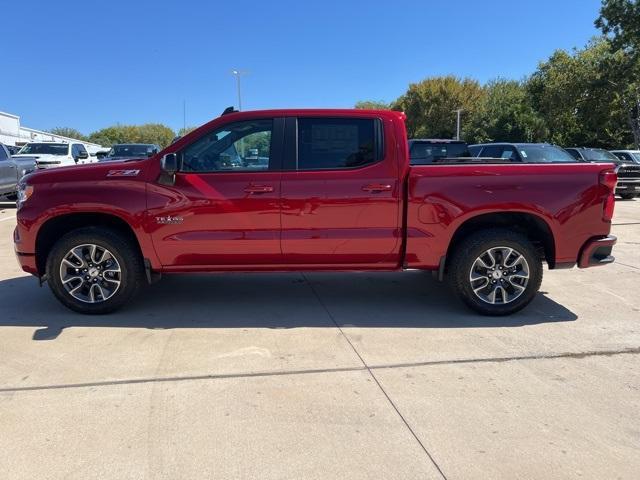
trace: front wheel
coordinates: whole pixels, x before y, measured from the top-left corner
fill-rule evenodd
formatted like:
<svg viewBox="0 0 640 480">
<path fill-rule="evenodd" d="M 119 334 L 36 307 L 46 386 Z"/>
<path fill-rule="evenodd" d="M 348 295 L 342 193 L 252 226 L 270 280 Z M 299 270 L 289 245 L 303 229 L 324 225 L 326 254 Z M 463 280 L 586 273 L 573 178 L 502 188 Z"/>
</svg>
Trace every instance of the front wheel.
<svg viewBox="0 0 640 480">
<path fill-rule="evenodd" d="M 121 307 L 133 297 L 142 283 L 144 272 L 142 261 L 139 253 L 129 240 L 114 231 L 95 227 L 77 229 L 65 235 L 54 245 L 47 259 L 47 280 L 52 291 L 59 301 L 72 310 L 87 314 L 102 314 L 109 313 Z"/>
<path fill-rule="evenodd" d="M 542 262 L 533 245 L 525 236 L 509 230 L 493 229 L 476 232 L 457 245 L 448 268 L 448 279 L 454 291 L 464 303 L 479 313 L 486 315 L 506 315 L 519 311 L 532 301 L 540 287 L 542 279 Z"/>
</svg>

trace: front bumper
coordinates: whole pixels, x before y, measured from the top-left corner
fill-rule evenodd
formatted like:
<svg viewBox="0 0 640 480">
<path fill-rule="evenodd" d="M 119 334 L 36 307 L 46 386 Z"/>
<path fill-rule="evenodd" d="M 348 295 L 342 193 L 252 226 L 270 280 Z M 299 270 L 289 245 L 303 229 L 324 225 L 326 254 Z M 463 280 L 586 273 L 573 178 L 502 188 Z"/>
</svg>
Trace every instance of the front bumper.
<svg viewBox="0 0 640 480">
<path fill-rule="evenodd" d="M 20 236 L 19 225 L 14 231 L 13 238 L 14 236 L 14 249 L 17 260 L 23 271 L 39 277 L 39 272 L 37 266 L 36 257 L 35 253 L 25 253 L 20 251 L 22 244 Z"/>
<path fill-rule="evenodd" d="M 615 192 L 617 194 L 633 193 L 640 194 L 640 179 L 631 179 L 619 178 L 618 181 Z"/>
<path fill-rule="evenodd" d="M 611 255 L 613 246 L 617 243 L 617 237 L 610 235 L 606 237 L 596 238 L 587 241 L 582 248 L 578 261 L 578 268 L 585 268 L 605 265 L 614 262 L 615 258 Z"/>
</svg>

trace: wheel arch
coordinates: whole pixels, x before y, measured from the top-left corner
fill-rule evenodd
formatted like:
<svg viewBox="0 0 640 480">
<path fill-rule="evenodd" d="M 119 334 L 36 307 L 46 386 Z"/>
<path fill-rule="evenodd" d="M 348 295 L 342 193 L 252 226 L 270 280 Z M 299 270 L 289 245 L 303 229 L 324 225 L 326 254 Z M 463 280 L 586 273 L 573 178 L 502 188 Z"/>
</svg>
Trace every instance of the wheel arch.
<svg viewBox="0 0 640 480">
<path fill-rule="evenodd" d="M 63 234 L 80 228 L 91 227 L 98 227 L 107 228 L 120 234 L 134 245 L 141 258 L 144 258 L 140 243 L 134 231 L 128 222 L 119 216 L 105 213 L 82 212 L 60 215 L 48 219 L 39 229 L 36 238 L 35 248 L 36 254 L 36 265 L 40 275 L 44 275 L 46 270 L 46 264 L 48 256 L 54 244 Z"/>
<path fill-rule="evenodd" d="M 458 226 L 451 237 L 444 261 L 440 263 L 442 267 L 446 268 L 446 263 L 461 241 L 469 235 L 482 230 L 494 228 L 505 228 L 525 235 L 536 247 L 542 259 L 546 260 L 550 269 L 554 269 L 556 265 L 556 255 L 555 238 L 552 229 L 546 220 L 530 212 L 490 212 L 477 215 L 467 219 Z"/>
</svg>

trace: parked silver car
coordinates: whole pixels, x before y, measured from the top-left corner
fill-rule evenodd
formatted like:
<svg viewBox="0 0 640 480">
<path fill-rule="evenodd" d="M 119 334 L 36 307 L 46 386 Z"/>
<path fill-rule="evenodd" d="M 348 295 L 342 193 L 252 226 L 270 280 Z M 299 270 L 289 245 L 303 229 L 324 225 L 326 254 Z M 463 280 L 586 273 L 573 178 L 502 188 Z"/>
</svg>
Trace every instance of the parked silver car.
<svg viewBox="0 0 640 480">
<path fill-rule="evenodd" d="M 6 146 L 0 143 L 0 196 L 5 196 L 11 199 L 16 195 L 18 181 L 25 175 L 35 170 L 35 158 L 31 157 L 21 158 L 12 158 Z"/>
</svg>

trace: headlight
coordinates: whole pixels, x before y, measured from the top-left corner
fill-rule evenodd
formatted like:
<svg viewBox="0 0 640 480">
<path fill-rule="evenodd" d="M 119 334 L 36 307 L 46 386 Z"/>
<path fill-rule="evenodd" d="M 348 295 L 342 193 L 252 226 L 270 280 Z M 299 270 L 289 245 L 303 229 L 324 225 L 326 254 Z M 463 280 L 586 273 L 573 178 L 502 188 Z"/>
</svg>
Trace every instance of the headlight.
<svg viewBox="0 0 640 480">
<path fill-rule="evenodd" d="M 32 195 L 34 191 L 34 187 L 32 185 L 28 185 L 24 182 L 20 182 L 18 185 L 18 189 L 17 208 L 19 209 Z"/>
</svg>

